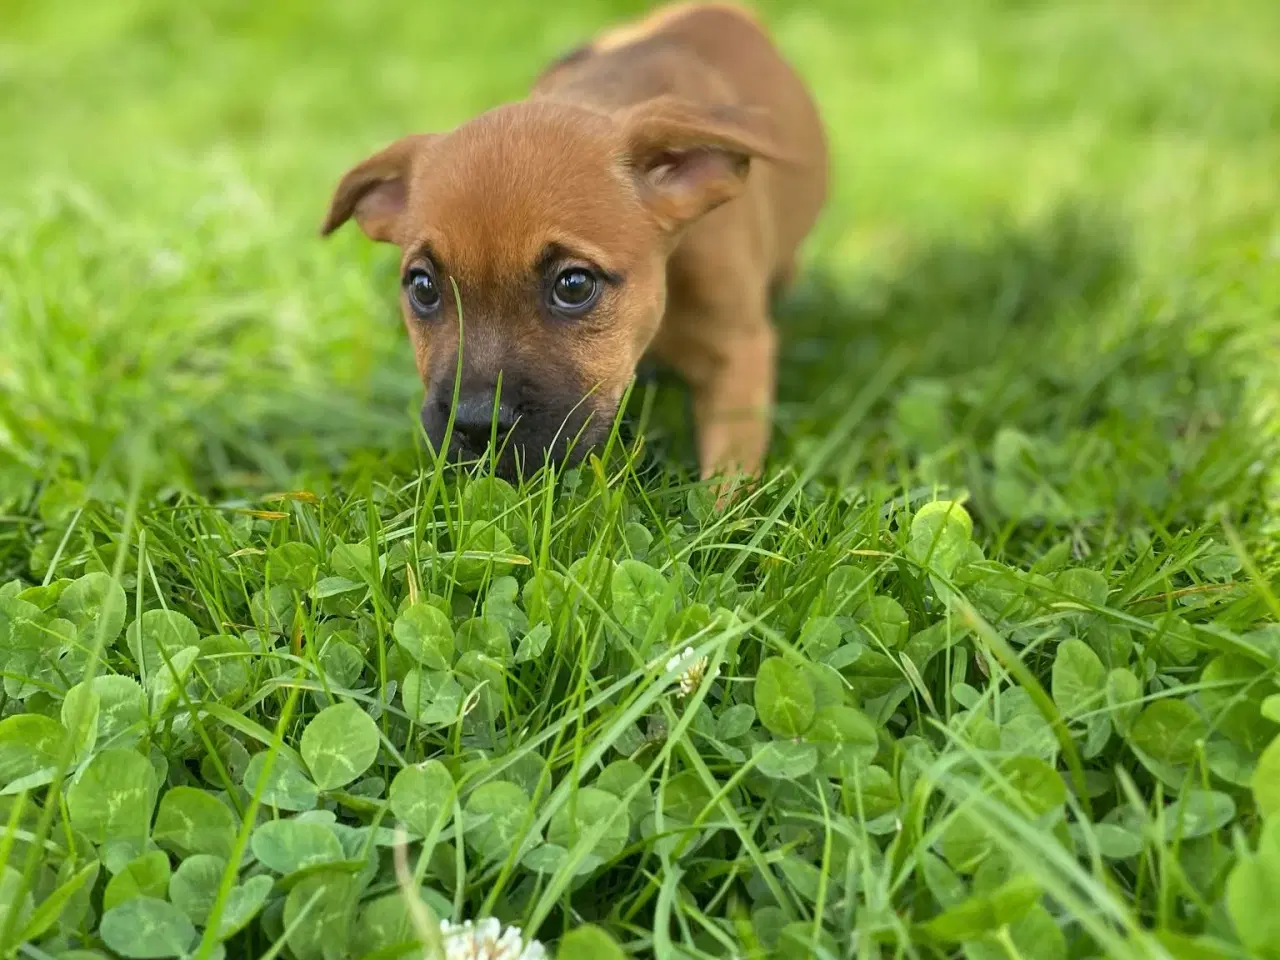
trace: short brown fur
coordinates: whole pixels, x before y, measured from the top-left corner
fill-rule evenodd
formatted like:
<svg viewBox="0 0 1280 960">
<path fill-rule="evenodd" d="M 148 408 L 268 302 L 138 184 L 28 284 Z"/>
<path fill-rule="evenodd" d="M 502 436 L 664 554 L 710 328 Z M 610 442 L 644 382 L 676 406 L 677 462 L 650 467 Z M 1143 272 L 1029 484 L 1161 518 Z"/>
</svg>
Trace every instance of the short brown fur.
<svg viewBox="0 0 1280 960">
<path fill-rule="evenodd" d="M 425 271 L 444 297 L 427 317 L 403 295 L 405 321 L 428 397 L 422 418 L 434 442 L 442 442 L 452 395 L 488 395 L 487 405 L 471 403 L 473 446 L 483 445 L 485 410 L 503 422 L 499 466 L 508 473 L 545 455 L 580 454 L 603 437 L 641 357 L 650 352 L 679 371 L 692 388 L 703 476 L 758 473 L 768 445 L 776 348 L 768 300 L 792 279 L 798 248 L 819 215 L 827 189 L 827 146 L 817 110 L 802 83 L 751 15 L 729 3 L 685 4 L 663 8 L 648 18 L 606 33 L 553 64 L 538 78 L 528 99 L 491 110 L 449 133 L 406 137 L 352 169 L 338 186 L 322 231 L 327 234 L 353 216 L 370 238 L 399 245 L 406 277 Z M 586 313 L 566 317 L 552 294 L 566 270 L 595 277 L 597 299 Z M 454 306 L 454 284 L 461 298 L 462 316 Z"/>
</svg>

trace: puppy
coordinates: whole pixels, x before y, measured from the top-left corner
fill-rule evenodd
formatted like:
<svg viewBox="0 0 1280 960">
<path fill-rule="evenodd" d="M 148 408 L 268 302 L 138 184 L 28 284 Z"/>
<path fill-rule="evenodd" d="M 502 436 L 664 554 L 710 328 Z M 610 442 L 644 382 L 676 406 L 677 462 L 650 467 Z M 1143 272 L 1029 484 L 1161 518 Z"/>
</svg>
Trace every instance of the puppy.
<svg viewBox="0 0 1280 960">
<path fill-rule="evenodd" d="M 770 315 L 770 297 L 792 279 L 798 248 L 818 217 L 827 192 L 827 147 L 818 111 L 803 84 L 750 13 L 725 3 L 675 5 L 601 36 L 546 68 L 527 99 L 488 111 L 451 132 L 406 136 L 347 172 L 338 185 L 321 232 L 326 236 L 352 217 L 367 236 L 401 248 L 401 304 L 426 394 L 421 420 L 437 450 L 449 438 L 453 454 L 474 459 L 495 444 L 497 471 L 509 477 L 549 459 L 577 459 L 604 439 L 639 361 L 648 353 L 675 369 L 691 388 L 702 476 L 756 475 L 768 448 L 775 383 L 776 336 Z"/>
</svg>

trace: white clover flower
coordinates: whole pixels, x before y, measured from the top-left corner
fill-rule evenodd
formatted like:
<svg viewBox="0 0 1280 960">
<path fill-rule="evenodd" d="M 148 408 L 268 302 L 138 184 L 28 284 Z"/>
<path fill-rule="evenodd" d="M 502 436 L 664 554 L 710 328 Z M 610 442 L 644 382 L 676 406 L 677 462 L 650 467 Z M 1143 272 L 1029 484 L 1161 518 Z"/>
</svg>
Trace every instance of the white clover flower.
<svg viewBox="0 0 1280 960">
<path fill-rule="evenodd" d="M 445 951 L 445 960 L 547 960 L 548 955 L 544 947 L 536 940 L 524 941 L 520 928 L 512 926 L 504 927 L 497 918 L 490 917 L 474 922 L 468 920 L 456 925 L 447 920 L 440 920 L 440 930 Z"/>
<path fill-rule="evenodd" d="M 686 647 L 682 652 L 672 657 L 667 663 L 666 667 L 668 671 L 682 670 L 679 679 L 681 697 L 687 697 L 698 688 L 705 676 L 708 664 L 708 658 L 704 656 L 695 659 L 695 653 L 692 647 Z"/>
</svg>

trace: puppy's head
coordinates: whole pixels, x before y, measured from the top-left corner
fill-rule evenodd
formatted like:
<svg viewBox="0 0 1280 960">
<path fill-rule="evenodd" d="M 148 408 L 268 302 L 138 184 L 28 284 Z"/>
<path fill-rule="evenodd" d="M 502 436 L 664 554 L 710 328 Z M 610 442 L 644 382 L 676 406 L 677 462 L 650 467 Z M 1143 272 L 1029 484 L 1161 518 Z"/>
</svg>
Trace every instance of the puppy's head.
<svg viewBox="0 0 1280 960">
<path fill-rule="evenodd" d="M 401 251 L 400 282 L 403 315 L 427 394 L 421 416 L 429 438 L 440 449 L 452 415 L 451 453 L 477 457 L 496 439 L 500 473 L 535 470 L 548 457 L 577 459 L 605 437 L 637 363 L 658 330 L 666 302 L 666 259 L 686 226 L 743 191 L 752 158 L 771 154 L 763 116 L 741 108 L 706 109 L 663 97 L 614 116 L 547 100 L 528 101 L 492 110 L 450 133 L 405 137 L 348 171 L 338 186 L 322 231 L 327 235 L 352 217 L 370 239 L 397 244 Z"/>
</svg>

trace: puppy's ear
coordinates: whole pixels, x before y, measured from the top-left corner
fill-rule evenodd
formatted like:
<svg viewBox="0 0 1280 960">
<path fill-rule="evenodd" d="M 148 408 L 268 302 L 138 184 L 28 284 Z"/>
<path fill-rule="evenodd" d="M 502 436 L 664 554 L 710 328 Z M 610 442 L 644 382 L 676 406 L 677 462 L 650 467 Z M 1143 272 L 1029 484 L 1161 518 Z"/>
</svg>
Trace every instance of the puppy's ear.
<svg viewBox="0 0 1280 960">
<path fill-rule="evenodd" d="M 639 183 L 642 198 L 656 218 L 670 231 L 680 228 L 743 193 L 752 159 L 782 160 L 766 111 L 740 106 L 699 106 L 674 97 L 664 96 L 636 106 L 624 120 L 629 160 Z"/>
<path fill-rule="evenodd" d="M 346 173 L 337 186 L 321 231 L 322 236 L 327 236 L 352 217 L 367 236 L 375 241 L 392 242 L 396 223 L 405 206 L 408 180 L 413 159 L 436 136 L 432 135 L 415 135 L 402 138 L 364 161 Z"/>
</svg>

